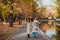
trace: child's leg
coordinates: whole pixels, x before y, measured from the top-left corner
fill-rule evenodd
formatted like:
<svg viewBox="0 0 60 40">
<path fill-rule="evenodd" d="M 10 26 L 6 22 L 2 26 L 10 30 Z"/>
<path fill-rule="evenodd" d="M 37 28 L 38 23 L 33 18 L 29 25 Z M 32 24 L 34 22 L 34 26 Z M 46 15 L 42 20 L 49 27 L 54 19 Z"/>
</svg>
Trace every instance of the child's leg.
<svg viewBox="0 0 60 40">
<path fill-rule="evenodd" d="M 34 35 L 35 38 L 39 38 L 38 37 L 37 33 L 36 35 Z"/>
<path fill-rule="evenodd" d="M 38 33 L 36 32 L 37 33 L 33 36 L 36 38 L 38 38 Z"/>
</svg>

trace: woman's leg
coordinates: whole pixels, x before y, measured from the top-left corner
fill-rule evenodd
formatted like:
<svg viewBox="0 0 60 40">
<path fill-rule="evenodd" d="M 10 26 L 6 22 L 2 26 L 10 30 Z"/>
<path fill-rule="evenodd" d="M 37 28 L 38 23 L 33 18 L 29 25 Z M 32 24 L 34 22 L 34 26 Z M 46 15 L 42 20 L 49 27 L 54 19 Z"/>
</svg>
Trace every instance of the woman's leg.
<svg viewBox="0 0 60 40">
<path fill-rule="evenodd" d="M 30 38 L 30 34 L 27 34 L 28 38 Z"/>
</svg>

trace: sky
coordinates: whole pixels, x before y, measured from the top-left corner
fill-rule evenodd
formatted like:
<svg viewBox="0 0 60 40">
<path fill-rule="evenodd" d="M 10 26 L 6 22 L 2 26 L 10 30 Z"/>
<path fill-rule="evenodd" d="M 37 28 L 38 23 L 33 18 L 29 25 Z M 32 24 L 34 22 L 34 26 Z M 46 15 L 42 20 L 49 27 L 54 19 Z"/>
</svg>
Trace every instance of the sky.
<svg viewBox="0 0 60 40">
<path fill-rule="evenodd" d="M 56 5 L 55 1 L 57 0 L 34 0 L 37 2 L 38 6 L 38 7 L 42 7 L 40 6 L 43 5 L 47 7 L 54 6 Z"/>
<path fill-rule="evenodd" d="M 46 5 L 47 7 L 56 5 L 55 1 L 51 0 L 43 0 L 43 5 Z"/>
</svg>

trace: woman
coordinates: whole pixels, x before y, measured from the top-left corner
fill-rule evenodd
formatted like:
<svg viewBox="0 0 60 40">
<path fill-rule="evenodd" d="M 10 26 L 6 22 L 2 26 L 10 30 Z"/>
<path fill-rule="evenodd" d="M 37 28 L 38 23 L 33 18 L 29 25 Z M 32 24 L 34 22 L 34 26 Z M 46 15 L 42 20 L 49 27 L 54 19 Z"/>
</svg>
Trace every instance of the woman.
<svg viewBox="0 0 60 40">
<path fill-rule="evenodd" d="M 31 29 L 32 25 L 31 27 L 32 23 L 30 21 L 27 25 L 27 37 L 30 38 Z"/>
</svg>

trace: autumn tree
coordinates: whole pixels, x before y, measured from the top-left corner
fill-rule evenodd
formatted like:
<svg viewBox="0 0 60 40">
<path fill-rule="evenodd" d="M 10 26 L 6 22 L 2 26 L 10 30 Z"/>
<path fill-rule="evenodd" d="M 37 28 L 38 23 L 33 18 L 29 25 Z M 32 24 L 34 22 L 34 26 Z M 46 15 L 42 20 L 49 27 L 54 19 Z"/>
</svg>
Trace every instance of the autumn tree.
<svg viewBox="0 0 60 40">
<path fill-rule="evenodd" d="M 60 16 L 60 0 L 57 0 L 57 6 L 58 4 L 57 11 L 58 17 L 60 17 L 59 14 Z"/>
</svg>

